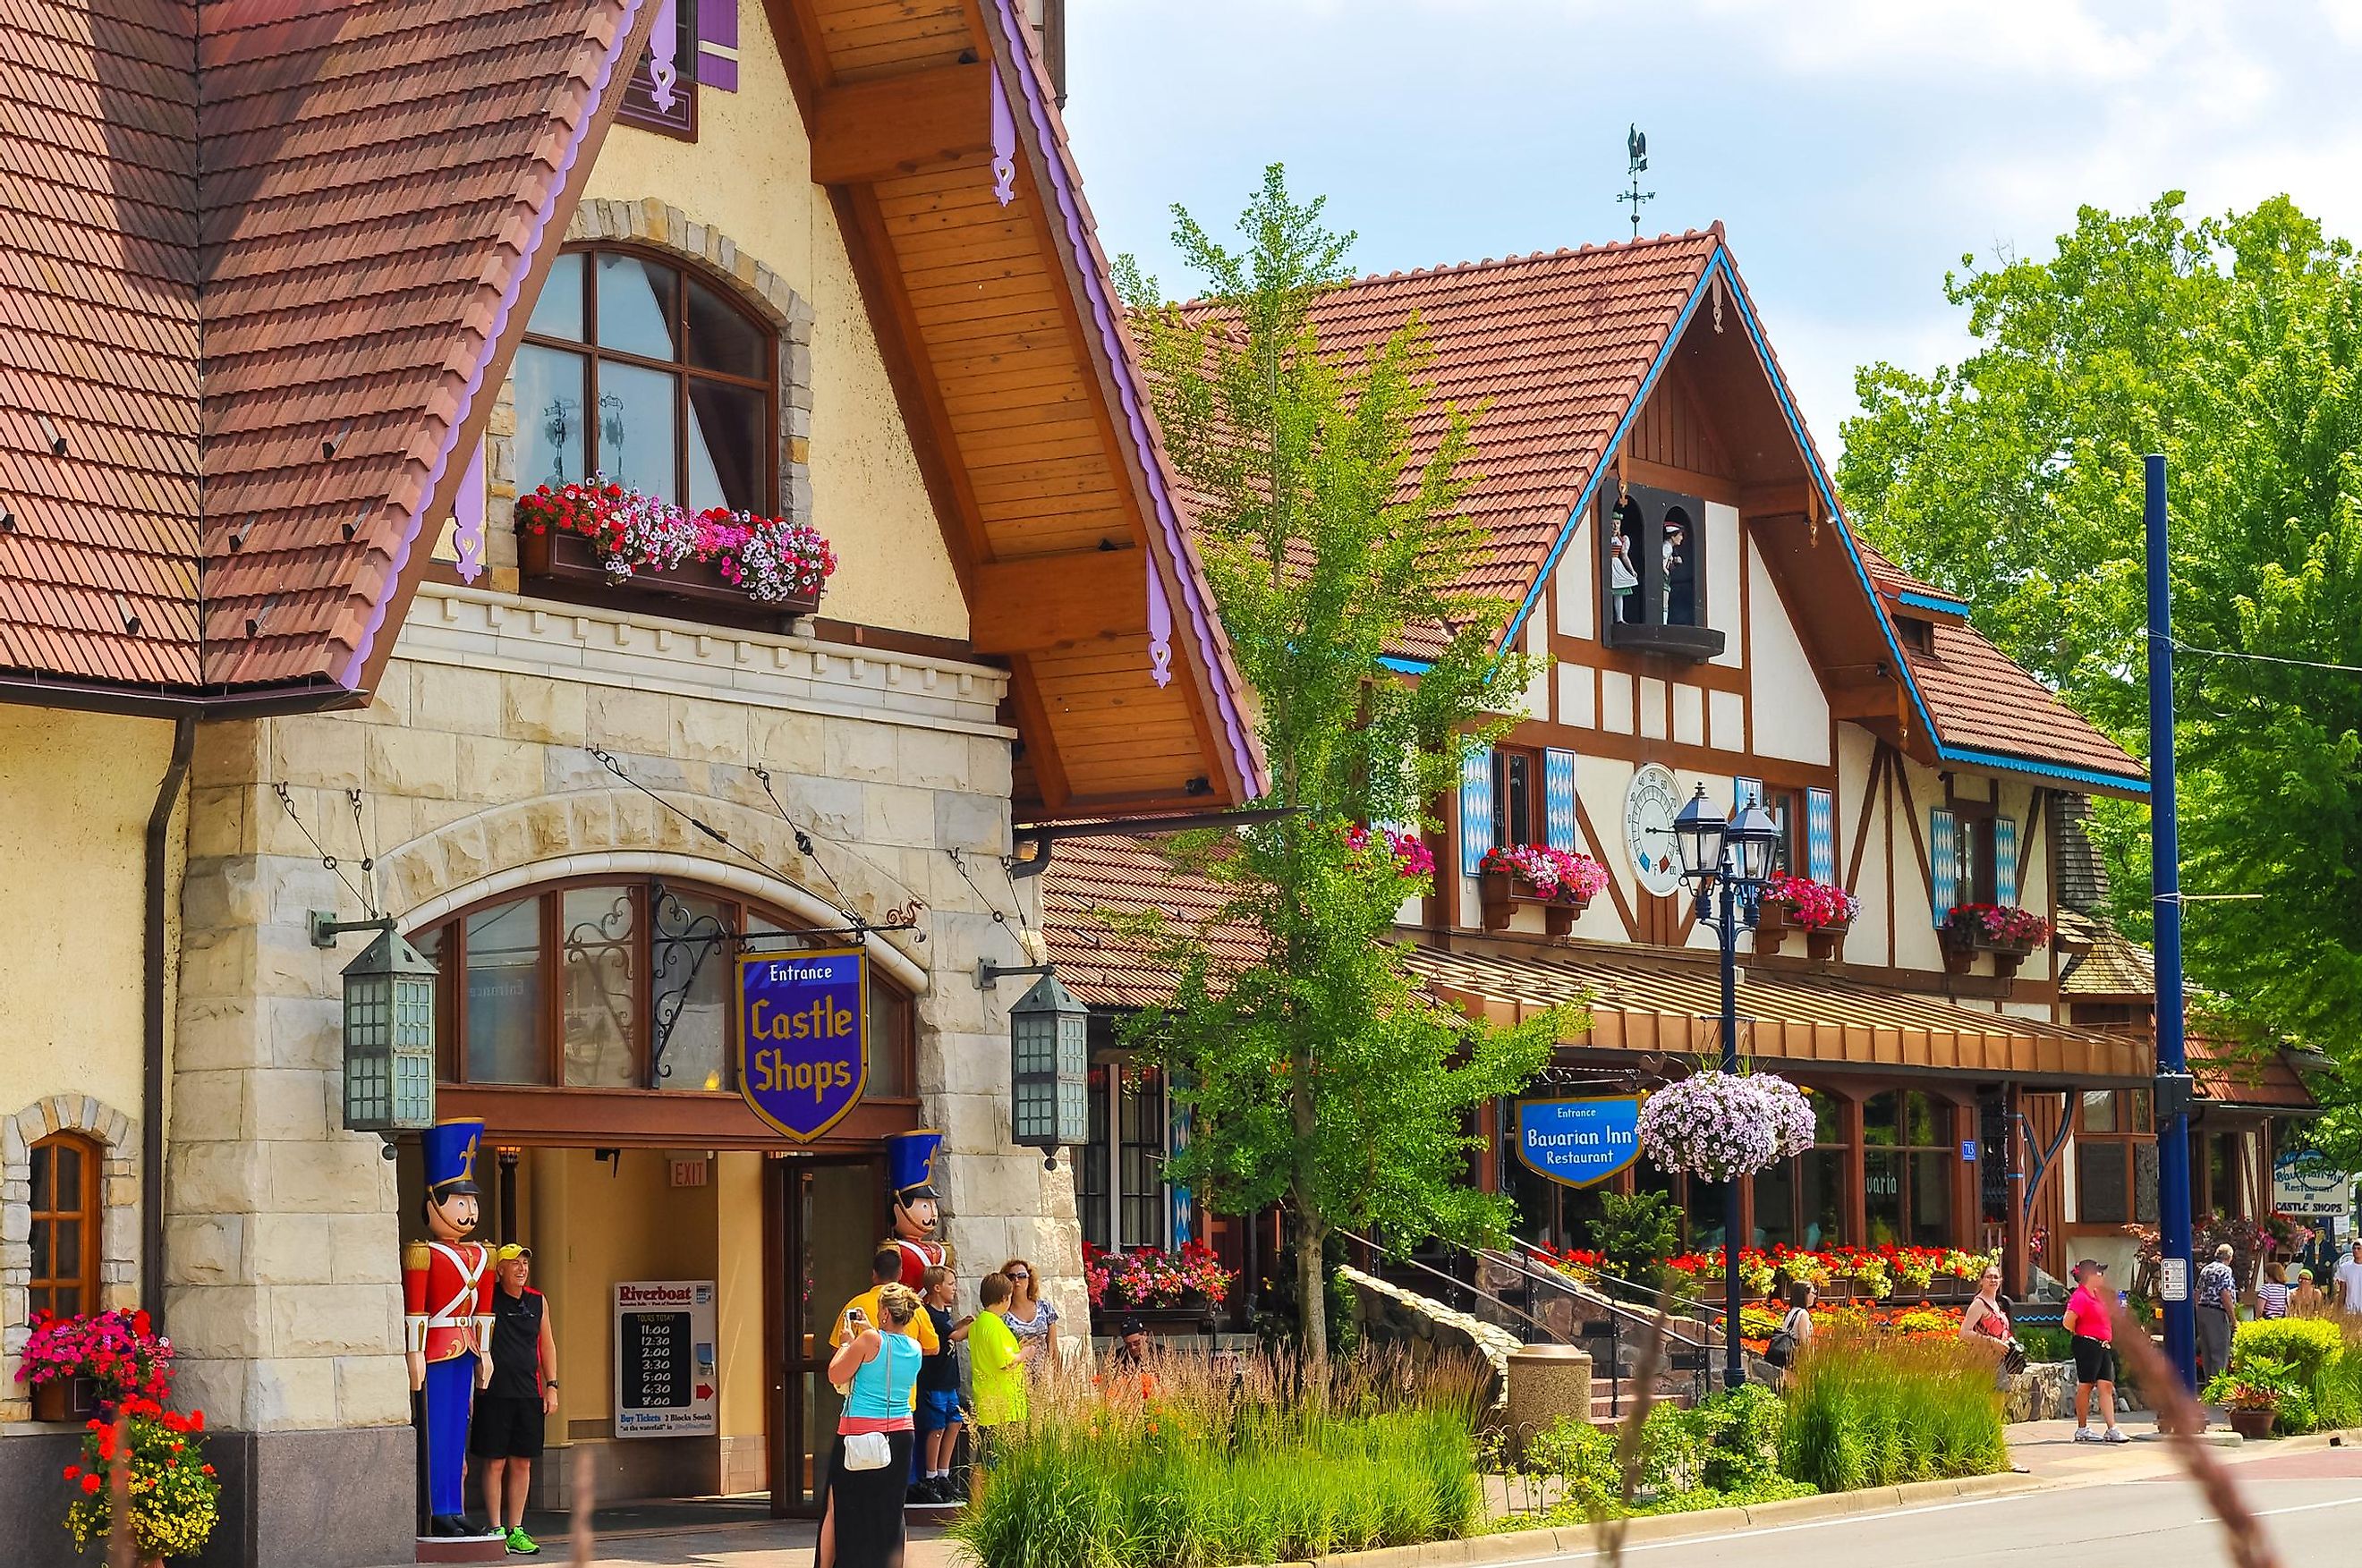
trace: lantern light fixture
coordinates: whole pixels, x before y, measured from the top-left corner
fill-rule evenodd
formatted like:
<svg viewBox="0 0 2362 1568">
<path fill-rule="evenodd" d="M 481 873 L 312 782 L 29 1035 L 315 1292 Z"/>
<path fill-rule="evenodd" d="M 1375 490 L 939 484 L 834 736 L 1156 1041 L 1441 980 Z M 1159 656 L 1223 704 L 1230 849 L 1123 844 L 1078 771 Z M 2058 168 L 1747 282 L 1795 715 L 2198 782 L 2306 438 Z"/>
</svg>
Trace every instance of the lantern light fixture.
<svg viewBox="0 0 2362 1568">
<path fill-rule="evenodd" d="M 1088 1009 L 1050 972 L 1045 972 L 1010 1010 L 1012 1141 L 1043 1152 L 1045 1167 L 1054 1167 L 1058 1149 L 1083 1145 L 1088 1139 Z"/>
<path fill-rule="evenodd" d="M 315 911 L 310 917 L 314 945 L 333 948 L 338 936 L 350 931 L 372 930 L 378 935 L 342 972 L 343 1121 L 348 1131 L 375 1132 L 387 1138 L 385 1157 L 393 1158 L 392 1134 L 426 1128 L 435 1124 L 437 970 L 401 935 L 392 916 L 340 923 L 329 913 Z"/>
</svg>

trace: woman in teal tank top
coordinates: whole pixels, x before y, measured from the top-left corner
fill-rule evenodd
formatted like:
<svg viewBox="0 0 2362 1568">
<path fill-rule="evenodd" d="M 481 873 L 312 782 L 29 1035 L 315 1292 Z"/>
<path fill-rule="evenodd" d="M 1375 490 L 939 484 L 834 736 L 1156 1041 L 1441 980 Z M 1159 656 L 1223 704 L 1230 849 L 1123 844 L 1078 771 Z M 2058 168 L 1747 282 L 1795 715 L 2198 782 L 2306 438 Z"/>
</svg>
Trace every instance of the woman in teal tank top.
<svg viewBox="0 0 2362 1568">
<path fill-rule="evenodd" d="M 924 1353 L 908 1330 L 921 1305 L 915 1292 L 898 1283 L 889 1283 L 877 1292 L 883 1323 L 873 1325 L 855 1318 L 828 1367 L 829 1381 L 848 1390 L 829 1468 L 819 1561 L 833 1563 L 834 1568 L 896 1568 L 905 1546 L 903 1508 L 911 1474 L 915 1385 Z M 890 1457 L 883 1467 L 849 1471 L 843 1463 L 845 1438 L 871 1432 L 886 1435 Z"/>
</svg>

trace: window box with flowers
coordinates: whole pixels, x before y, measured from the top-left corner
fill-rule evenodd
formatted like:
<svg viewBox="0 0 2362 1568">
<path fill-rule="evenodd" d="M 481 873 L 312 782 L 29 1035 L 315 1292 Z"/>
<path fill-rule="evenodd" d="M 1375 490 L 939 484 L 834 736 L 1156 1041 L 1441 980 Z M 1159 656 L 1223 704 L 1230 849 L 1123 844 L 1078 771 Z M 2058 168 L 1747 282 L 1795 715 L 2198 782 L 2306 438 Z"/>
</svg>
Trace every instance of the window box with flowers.
<svg viewBox="0 0 2362 1568">
<path fill-rule="evenodd" d="M 1085 1284 L 1097 1332 L 1109 1332 L 1125 1317 L 1139 1317 L 1144 1323 L 1177 1327 L 1203 1326 L 1208 1332 L 1217 1310 L 1226 1301 L 1238 1274 L 1222 1266 L 1209 1245 L 1193 1241 L 1174 1251 L 1145 1247 L 1109 1252 L 1085 1245 Z"/>
<path fill-rule="evenodd" d="M 597 479 L 539 488 L 518 498 L 514 510 L 523 575 L 530 581 L 595 600 L 624 587 L 648 597 L 719 609 L 734 616 L 781 620 L 812 613 L 838 561 L 826 541 L 811 525 L 716 508 L 695 513 L 635 488 Z"/>
<path fill-rule="evenodd" d="M 33 1419 L 44 1422 L 81 1421 L 106 1414 L 129 1397 L 160 1399 L 168 1384 L 171 1348 L 169 1341 L 154 1333 L 149 1317 L 144 1310 L 117 1310 L 87 1316 L 61 1316 L 45 1311 L 36 1313 L 16 1371 L 17 1380 L 30 1389 Z"/>
<path fill-rule="evenodd" d="M 1964 904 L 1948 910 L 1941 935 L 1948 973 L 1967 973 L 1978 952 L 1992 954 L 1997 976 L 2013 977 L 2026 956 L 2051 938 L 2050 922 L 2036 913 L 2016 906 L 1987 904 Z"/>
<path fill-rule="evenodd" d="M 1808 957 L 1815 961 L 1828 961 L 1841 956 L 1843 938 L 1859 910 L 1859 900 L 1845 889 L 1808 878 L 1782 873 L 1774 876 L 1760 899 L 1753 948 L 1759 956 L 1778 953 L 1790 933 L 1803 933 Z"/>
<path fill-rule="evenodd" d="M 1601 863 L 1586 855 L 1543 846 L 1519 845 L 1491 848 L 1479 865 L 1479 881 L 1484 928 L 1489 931 L 1507 929 L 1518 905 L 1535 905 L 1544 910 L 1547 933 L 1552 937 L 1568 936 L 1576 918 L 1606 885 L 1607 874 Z"/>
</svg>

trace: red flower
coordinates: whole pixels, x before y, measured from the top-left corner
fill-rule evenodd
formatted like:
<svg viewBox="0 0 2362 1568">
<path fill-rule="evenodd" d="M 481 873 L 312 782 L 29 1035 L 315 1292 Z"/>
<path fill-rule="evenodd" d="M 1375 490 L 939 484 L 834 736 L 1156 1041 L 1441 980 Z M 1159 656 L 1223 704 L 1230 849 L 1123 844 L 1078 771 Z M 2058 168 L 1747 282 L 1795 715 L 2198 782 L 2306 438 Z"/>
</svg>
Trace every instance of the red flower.
<svg viewBox="0 0 2362 1568">
<path fill-rule="evenodd" d="M 102 1484 L 100 1477 L 94 1474 L 83 1475 L 81 1482 L 82 1490 L 86 1494 L 94 1495 L 100 1491 Z"/>
</svg>

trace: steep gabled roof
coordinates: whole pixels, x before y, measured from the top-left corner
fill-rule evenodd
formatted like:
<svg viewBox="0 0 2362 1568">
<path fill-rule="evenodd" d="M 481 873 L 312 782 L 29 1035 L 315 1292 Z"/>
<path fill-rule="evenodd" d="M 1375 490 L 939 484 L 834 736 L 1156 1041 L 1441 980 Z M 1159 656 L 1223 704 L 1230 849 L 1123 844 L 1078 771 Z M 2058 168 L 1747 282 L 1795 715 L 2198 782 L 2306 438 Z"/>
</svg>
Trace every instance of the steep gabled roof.
<svg viewBox="0 0 2362 1568">
<path fill-rule="evenodd" d="M 573 166 L 601 126 L 601 96 L 653 5 L 638 0 L 514 0 L 459 8 L 415 0 L 320 0 L 304 5 L 28 2 L 0 24 L 0 169 L 14 174 L 8 218 L 1 220 L 0 479 L 12 524 L 0 540 L 0 669 L 35 680 L 163 697 L 239 689 L 353 687 L 404 563 Z"/>
</svg>

